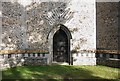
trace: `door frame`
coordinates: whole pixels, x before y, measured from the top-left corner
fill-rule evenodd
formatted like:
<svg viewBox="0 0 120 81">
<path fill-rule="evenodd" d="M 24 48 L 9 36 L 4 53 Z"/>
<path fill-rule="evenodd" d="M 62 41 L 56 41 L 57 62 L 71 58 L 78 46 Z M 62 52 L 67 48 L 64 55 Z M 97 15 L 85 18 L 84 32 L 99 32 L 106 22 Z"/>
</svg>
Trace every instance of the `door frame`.
<svg viewBox="0 0 120 81">
<path fill-rule="evenodd" d="M 68 46 L 69 44 L 68 49 L 68 54 L 70 54 L 68 60 L 69 58 L 69 65 L 73 64 L 72 63 L 72 59 L 71 50 L 71 44 L 72 46 L 71 42 L 72 36 L 68 28 L 65 26 L 61 24 L 56 24 L 58 25 L 54 25 L 47 37 L 48 41 L 49 55 L 50 53 L 49 57 L 50 56 L 48 60 L 49 60 L 49 63 L 52 63 L 53 61 L 53 38 L 55 33 L 60 29 L 61 29 L 66 33 L 68 40 Z"/>
</svg>

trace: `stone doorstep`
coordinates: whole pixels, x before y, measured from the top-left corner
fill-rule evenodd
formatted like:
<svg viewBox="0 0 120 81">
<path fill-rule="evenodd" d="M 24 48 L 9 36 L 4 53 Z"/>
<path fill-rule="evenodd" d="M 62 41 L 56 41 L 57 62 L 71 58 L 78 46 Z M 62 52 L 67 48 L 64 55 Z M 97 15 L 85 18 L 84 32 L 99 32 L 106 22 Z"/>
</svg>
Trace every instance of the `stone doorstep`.
<svg viewBox="0 0 120 81">
<path fill-rule="evenodd" d="M 65 62 L 57 62 L 53 61 L 52 64 L 53 65 L 69 65 L 69 63 Z"/>
</svg>

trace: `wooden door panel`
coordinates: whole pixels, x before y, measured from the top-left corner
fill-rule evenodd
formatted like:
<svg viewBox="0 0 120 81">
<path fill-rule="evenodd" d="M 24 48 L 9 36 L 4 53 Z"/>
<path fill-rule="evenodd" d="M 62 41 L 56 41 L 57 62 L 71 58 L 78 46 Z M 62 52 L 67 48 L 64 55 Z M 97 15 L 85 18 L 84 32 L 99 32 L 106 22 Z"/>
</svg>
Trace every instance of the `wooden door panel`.
<svg viewBox="0 0 120 81">
<path fill-rule="evenodd" d="M 67 36 L 64 31 L 60 30 L 56 32 L 53 39 L 53 61 L 62 62 L 66 62 L 68 59 L 68 41 Z"/>
</svg>

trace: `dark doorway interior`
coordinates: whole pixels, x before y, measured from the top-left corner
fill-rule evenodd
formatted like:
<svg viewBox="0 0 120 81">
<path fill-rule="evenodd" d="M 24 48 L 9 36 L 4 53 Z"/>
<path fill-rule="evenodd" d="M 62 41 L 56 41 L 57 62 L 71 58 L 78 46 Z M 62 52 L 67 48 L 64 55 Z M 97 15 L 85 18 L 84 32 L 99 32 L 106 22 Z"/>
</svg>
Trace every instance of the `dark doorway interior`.
<svg viewBox="0 0 120 81">
<path fill-rule="evenodd" d="M 65 32 L 60 28 L 55 34 L 53 38 L 53 61 L 60 62 L 68 62 L 69 63 L 70 56 L 69 51 L 70 51 L 69 48 L 70 44 L 69 46 L 69 40 Z"/>
</svg>

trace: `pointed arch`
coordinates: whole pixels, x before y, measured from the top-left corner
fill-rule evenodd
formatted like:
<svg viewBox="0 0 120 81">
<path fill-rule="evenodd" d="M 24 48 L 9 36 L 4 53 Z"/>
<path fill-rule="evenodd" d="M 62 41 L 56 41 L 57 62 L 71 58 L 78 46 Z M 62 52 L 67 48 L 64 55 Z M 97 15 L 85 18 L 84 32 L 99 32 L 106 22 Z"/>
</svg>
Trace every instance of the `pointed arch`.
<svg viewBox="0 0 120 81">
<path fill-rule="evenodd" d="M 72 39 L 72 37 L 71 33 L 67 27 L 65 25 L 59 24 L 60 25 L 55 25 L 50 31 L 47 37 L 48 40 L 51 34 L 55 34 L 56 31 L 60 29 L 62 29 L 67 35 L 69 39 Z"/>
<path fill-rule="evenodd" d="M 50 57 L 51 55 L 50 60 L 52 64 L 53 60 L 53 38 L 56 32 L 60 30 L 60 29 L 65 32 L 66 36 L 67 34 L 68 44 L 69 46 L 67 52 L 68 50 L 68 54 L 70 54 L 69 57 L 69 62 L 67 63 L 71 64 L 71 56 L 70 45 L 71 47 L 70 39 L 72 39 L 72 36 L 68 28 L 65 26 L 61 24 L 57 25 L 55 25 L 51 30 L 47 38 L 48 40 L 49 47 L 48 45 L 49 50 L 49 54 L 51 54 Z"/>
<path fill-rule="evenodd" d="M 60 29 L 62 29 L 66 34 L 69 39 L 72 39 L 72 37 L 71 33 L 67 27 L 63 25 L 60 25 Z"/>
</svg>

